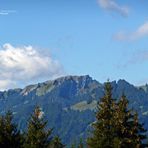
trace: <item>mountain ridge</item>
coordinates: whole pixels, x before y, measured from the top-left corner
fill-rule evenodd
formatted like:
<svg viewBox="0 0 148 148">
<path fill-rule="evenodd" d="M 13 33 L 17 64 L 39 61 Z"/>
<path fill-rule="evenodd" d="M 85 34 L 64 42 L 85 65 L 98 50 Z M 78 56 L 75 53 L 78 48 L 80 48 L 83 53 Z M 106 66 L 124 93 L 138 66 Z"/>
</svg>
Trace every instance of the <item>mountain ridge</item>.
<svg viewBox="0 0 148 148">
<path fill-rule="evenodd" d="M 14 119 L 19 125 L 19 129 L 25 130 L 27 124 L 27 120 L 35 105 L 40 105 L 44 113 L 45 117 L 49 122 L 48 126 L 55 129 L 54 132 L 62 137 L 63 142 L 68 144 L 73 142 L 76 140 L 75 137 L 79 138 L 80 137 L 86 137 L 88 133 L 89 126 L 95 119 L 95 114 L 94 112 L 96 108 L 97 102 L 104 94 L 104 84 L 103 84 L 92 78 L 88 75 L 83 76 L 67 76 L 58 78 L 58 79 L 46 81 L 45 82 L 27 86 L 22 89 L 20 88 L 15 89 L 11 89 L 7 91 L 0 91 L 0 111 L 2 115 L 5 112 L 10 109 L 12 110 L 14 115 Z M 148 96 L 147 85 L 137 87 L 131 84 L 124 80 L 120 79 L 120 80 L 111 82 L 113 95 L 114 98 L 117 99 L 124 93 L 128 98 L 130 103 L 129 107 L 134 108 L 139 113 L 140 121 L 145 123 L 145 126 L 148 130 L 148 112 L 147 108 L 148 104 Z"/>
</svg>

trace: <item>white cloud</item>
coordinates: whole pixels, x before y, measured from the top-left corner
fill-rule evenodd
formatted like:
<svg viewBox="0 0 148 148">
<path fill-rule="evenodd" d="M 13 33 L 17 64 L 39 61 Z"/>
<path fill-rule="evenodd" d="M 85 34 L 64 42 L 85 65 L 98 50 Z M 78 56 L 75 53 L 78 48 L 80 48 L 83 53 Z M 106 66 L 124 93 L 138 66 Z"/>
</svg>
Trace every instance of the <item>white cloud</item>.
<svg viewBox="0 0 148 148">
<path fill-rule="evenodd" d="M 129 12 L 129 8 L 126 6 L 124 6 L 120 5 L 113 0 L 97 0 L 98 3 L 101 8 L 111 11 L 116 12 L 122 15 L 123 16 L 128 16 Z"/>
<path fill-rule="evenodd" d="M 9 86 L 15 87 L 15 85 L 13 81 L 7 79 L 7 80 L 0 79 L 0 90 L 4 90 Z"/>
<path fill-rule="evenodd" d="M 128 33 L 121 31 L 123 32 L 119 32 L 113 37 L 117 40 L 124 41 L 130 41 L 139 39 L 143 37 L 148 36 L 148 21 L 139 27 L 133 32 Z"/>
<path fill-rule="evenodd" d="M 9 15 L 11 13 L 16 13 L 16 11 L 14 10 L 0 10 L 0 15 Z"/>
<path fill-rule="evenodd" d="M 36 80 L 51 79 L 55 78 L 62 75 L 63 74 L 63 70 L 62 67 L 58 61 L 53 59 L 49 54 L 49 56 L 42 54 L 44 53 L 39 52 L 34 48 L 32 46 L 16 47 L 15 47 L 10 44 L 4 44 L 0 51 L 0 89 L 6 89 L 14 87 L 24 83 L 25 84 L 27 84 L 31 82 Z"/>
</svg>

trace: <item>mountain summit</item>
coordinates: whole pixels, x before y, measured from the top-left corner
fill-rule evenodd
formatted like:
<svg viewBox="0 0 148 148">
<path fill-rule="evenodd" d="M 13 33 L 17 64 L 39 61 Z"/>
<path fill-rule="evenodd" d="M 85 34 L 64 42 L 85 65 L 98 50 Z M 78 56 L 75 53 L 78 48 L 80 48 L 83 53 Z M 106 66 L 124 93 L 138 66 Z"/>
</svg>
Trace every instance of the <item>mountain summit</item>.
<svg viewBox="0 0 148 148">
<path fill-rule="evenodd" d="M 6 91 L 0 92 L 0 110 L 1 114 L 10 109 L 12 110 L 14 115 L 14 119 L 19 123 L 19 128 L 25 131 L 27 120 L 30 114 L 33 110 L 35 105 L 40 105 L 42 110 L 42 114 L 49 120 L 48 127 L 54 128 L 54 132 L 62 137 L 63 142 L 67 144 L 71 143 L 78 139 L 74 137 L 80 138 L 78 137 L 86 137 L 86 133 L 87 133 L 91 123 L 95 120 L 95 111 L 98 100 L 103 96 L 104 92 L 104 84 L 102 84 L 97 81 L 92 79 L 88 74 L 84 76 L 69 76 L 63 77 L 53 80 L 47 81 L 45 82 L 27 86 L 23 89 L 13 89 Z M 128 98 L 130 103 L 130 107 L 132 107 L 137 110 L 140 116 L 140 120 L 145 123 L 145 127 L 148 129 L 148 112 L 147 108 L 148 104 L 148 87 L 147 85 L 139 87 L 135 87 L 135 86 L 129 83 L 124 80 L 115 81 L 111 82 L 113 89 L 113 97 L 117 99 L 124 93 Z"/>
</svg>

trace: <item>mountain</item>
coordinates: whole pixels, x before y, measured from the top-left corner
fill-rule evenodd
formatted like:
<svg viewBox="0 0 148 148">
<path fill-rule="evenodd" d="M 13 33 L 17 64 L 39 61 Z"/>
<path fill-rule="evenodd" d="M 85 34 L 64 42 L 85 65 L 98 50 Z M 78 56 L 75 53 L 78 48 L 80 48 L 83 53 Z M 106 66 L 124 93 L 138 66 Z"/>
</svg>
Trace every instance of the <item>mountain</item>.
<svg viewBox="0 0 148 148">
<path fill-rule="evenodd" d="M 87 76 L 68 76 L 59 78 L 55 80 L 50 81 L 46 81 L 46 82 L 28 86 L 23 89 L 13 89 L 6 91 L 0 92 L 0 111 L 3 115 L 7 110 L 12 110 L 14 115 L 14 120 L 18 123 L 21 130 L 25 130 L 27 125 L 27 121 L 35 106 L 35 105 L 39 105 L 42 109 L 42 113 L 48 121 L 48 125 L 50 128 L 54 128 L 54 133 L 59 135 L 62 139 L 65 144 L 68 144 L 74 142 L 81 137 L 85 137 L 89 132 L 90 126 L 95 120 L 95 111 L 98 100 L 103 96 L 104 92 L 104 85 L 95 80 L 93 80 L 90 76 L 86 75 Z M 129 99 L 130 105 L 133 108 L 139 113 L 140 121 L 145 123 L 145 128 L 148 128 L 148 86 L 147 84 L 143 86 L 137 87 L 129 83 L 124 80 L 115 81 L 111 82 L 113 89 L 113 97 L 117 99 L 124 93 L 127 97 Z"/>
</svg>

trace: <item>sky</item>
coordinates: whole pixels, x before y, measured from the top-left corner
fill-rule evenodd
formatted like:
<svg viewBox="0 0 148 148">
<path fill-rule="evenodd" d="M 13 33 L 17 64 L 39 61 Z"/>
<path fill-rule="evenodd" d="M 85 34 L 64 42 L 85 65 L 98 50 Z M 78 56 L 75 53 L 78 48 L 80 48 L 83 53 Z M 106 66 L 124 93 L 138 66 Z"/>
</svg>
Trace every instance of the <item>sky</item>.
<svg viewBox="0 0 148 148">
<path fill-rule="evenodd" d="M 89 75 L 100 82 L 105 82 L 109 77 L 110 81 L 115 80 L 124 79 L 135 85 L 142 85 L 148 82 L 148 7 L 148 0 L 75 0 L 6 0 L 0 0 L 0 90 L 22 87 L 27 85 L 44 81 L 67 75 Z"/>
</svg>

